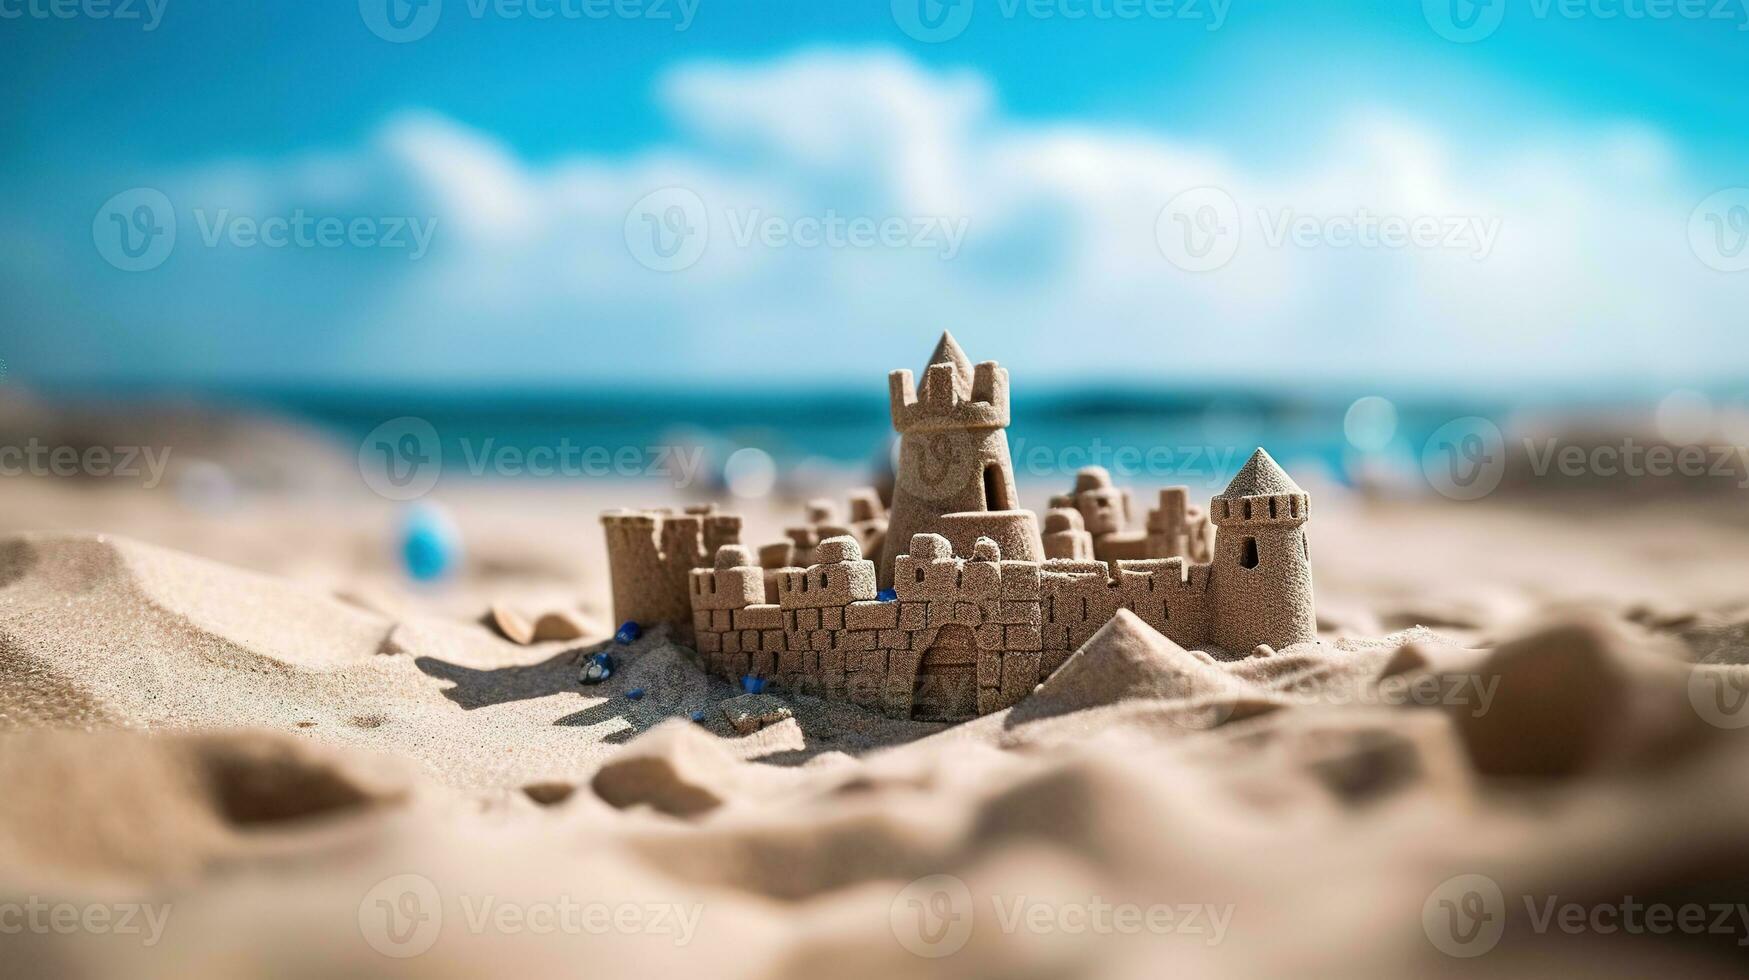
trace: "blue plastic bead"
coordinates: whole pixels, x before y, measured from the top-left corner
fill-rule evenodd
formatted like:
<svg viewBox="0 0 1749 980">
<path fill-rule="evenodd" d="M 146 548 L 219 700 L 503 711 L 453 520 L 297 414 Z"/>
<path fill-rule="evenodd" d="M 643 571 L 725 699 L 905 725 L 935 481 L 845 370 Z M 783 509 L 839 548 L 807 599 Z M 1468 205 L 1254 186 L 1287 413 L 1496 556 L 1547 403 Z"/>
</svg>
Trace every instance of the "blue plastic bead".
<svg viewBox="0 0 1749 980">
<path fill-rule="evenodd" d="M 401 555 L 406 573 L 417 581 L 433 581 L 444 577 L 452 571 L 460 557 L 460 535 L 453 520 L 444 509 L 434 503 L 426 502 L 409 509 L 403 521 L 401 532 Z"/>
<path fill-rule="evenodd" d="M 748 693 L 758 694 L 764 691 L 766 684 L 766 679 L 750 675 L 744 675 L 741 682 L 744 691 Z"/>
<path fill-rule="evenodd" d="M 701 710 L 691 712 L 690 719 L 695 723 L 704 723 L 706 719 L 706 713 Z"/>
<path fill-rule="evenodd" d="M 878 601 L 885 602 L 896 601 L 898 597 L 895 589 L 889 588 L 878 591 L 876 597 Z"/>
<path fill-rule="evenodd" d="M 612 676 L 616 666 L 614 658 L 604 651 L 589 655 L 580 674 L 579 681 L 584 684 L 590 685 L 599 684 Z"/>
<path fill-rule="evenodd" d="M 634 688 L 625 692 L 626 698 L 630 700 L 639 700 L 643 697 L 645 692 L 643 688 Z"/>
<path fill-rule="evenodd" d="M 641 627 L 637 622 L 628 620 L 620 625 L 615 634 L 615 641 L 622 645 L 627 645 L 638 639 L 641 635 Z"/>
</svg>

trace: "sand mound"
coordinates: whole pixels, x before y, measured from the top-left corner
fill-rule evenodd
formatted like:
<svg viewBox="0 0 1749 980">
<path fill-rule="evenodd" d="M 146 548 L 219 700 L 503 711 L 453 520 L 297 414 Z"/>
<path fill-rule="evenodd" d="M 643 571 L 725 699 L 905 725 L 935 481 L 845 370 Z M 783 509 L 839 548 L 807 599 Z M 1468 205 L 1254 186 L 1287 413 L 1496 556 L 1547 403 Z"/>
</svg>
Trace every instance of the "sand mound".
<svg viewBox="0 0 1749 980">
<path fill-rule="evenodd" d="M 1208 712 L 1214 725 L 1231 717 L 1236 706 L 1256 693 L 1207 658 L 1187 652 L 1127 610 L 1122 611 L 1098 631 L 1027 699 L 1012 709 L 1007 718 L 1012 726 L 1137 700 L 1160 700 L 1183 702 L 1186 707 Z"/>
<path fill-rule="evenodd" d="M 1012 712 L 953 727 L 899 721 L 806 697 L 783 697 L 793 718 L 738 738 L 720 712 L 741 690 L 703 676 L 691 652 L 656 629 L 615 652 L 622 669 L 596 689 L 577 684 L 576 652 L 557 644 L 518 647 L 477 623 L 478 602 L 447 617 L 406 613 L 417 601 L 360 608 L 307 589 L 109 536 L 32 535 L 0 548 L 0 852 L 0 904 L 51 894 L 84 902 L 141 896 L 174 906 L 163 943 L 146 951 L 127 937 L 8 936 L 7 965 L 25 976 L 522 975 L 801 977 L 1159 975 L 1425 975 L 1480 965 L 1498 975 L 1633 974 L 1653 965 L 1699 975 L 1736 969 L 1740 932 L 1678 946 L 1679 937 L 1579 936 L 1531 927 L 1525 900 L 1727 902 L 1749 866 L 1743 739 L 1697 732 L 1686 664 L 1632 627 L 1569 620 L 1471 651 L 1422 629 L 1382 638 L 1343 637 L 1225 664 L 1179 648 L 1122 614 Z M 1423 913 L 1451 877 L 1472 873 L 1498 884 L 1508 925 L 1498 947 L 1476 962 L 1440 953 Z M 544 910 L 599 908 L 612 915 L 692 916 L 684 933 L 633 925 L 592 932 L 534 929 Z M 1176 930 L 1117 935 L 1083 927 L 1094 908 L 1169 909 Z M 1416 685 L 1499 679 L 1487 701 L 1414 698 Z M 1708 661 L 1740 661 L 1730 630 L 1711 630 Z M 963 947 L 943 954 L 935 926 L 964 924 Z M 403 945 L 430 925 L 430 949 Z M 1664 633 L 1702 622 L 1670 615 Z"/>
<path fill-rule="evenodd" d="M 674 719 L 639 737 L 600 769 L 590 784 L 597 795 L 612 806 L 622 809 L 642 805 L 669 815 L 685 817 L 705 813 L 721 805 L 731 792 L 722 785 L 736 776 L 735 758 L 721 747 L 722 741 L 687 722 Z"/>
<path fill-rule="evenodd" d="M 7 584 L 0 587 L 0 724 L 112 724 L 126 727 L 207 730 L 252 727 L 409 756 L 446 784 L 511 792 L 532 783 L 583 784 L 618 747 L 669 719 L 687 719 L 696 710 L 720 720 L 719 705 L 742 692 L 701 672 L 693 652 L 671 642 L 665 629 L 652 629 L 630 646 L 610 645 L 620 667 L 610 681 L 592 688 L 577 683 L 580 649 L 553 643 L 518 646 L 475 621 L 422 617 L 392 619 L 290 583 L 112 536 L 60 534 L 23 536 L 0 543 Z M 887 719 L 855 707 L 797 697 L 791 705 L 797 720 L 733 743 L 733 755 L 799 764 L 826 752 L 858 753 L 937 730 L 941 726 Z"/>
<path fill-rule="evenodd" d="M 257 732 L 198 735 L 139 736 L 118 732 L 19 732 L 0 738 L 0 827 L 0 865 L 28 874 L 90 876 L 103 883 L 187 876 L 217 861 L 247 853 L 262 829 L 308 827 L 321 820 L 343 819 L 406 802 L 411 785 L 406 767 L 383 758 L 330 749 L 286 737 Z"/>
<path fill-rule="evenodd" d="M 1479 705 L 1452 705 L 1449 710 L 1476 770 L 1491 775 L 1566 777 L 1592 769 L 1660 763 L 1716 733 L 1693 708 L 1687 697 L 1687 672 L 1671 658 L 1650 653 L 1632 641 L 1623 630 L 1594 618 L 1544 625 L 1503 644 L 1474 668 L 1481 685 L 1498 685 L 1491 704 L 1478 711 Z"/>
</svg>

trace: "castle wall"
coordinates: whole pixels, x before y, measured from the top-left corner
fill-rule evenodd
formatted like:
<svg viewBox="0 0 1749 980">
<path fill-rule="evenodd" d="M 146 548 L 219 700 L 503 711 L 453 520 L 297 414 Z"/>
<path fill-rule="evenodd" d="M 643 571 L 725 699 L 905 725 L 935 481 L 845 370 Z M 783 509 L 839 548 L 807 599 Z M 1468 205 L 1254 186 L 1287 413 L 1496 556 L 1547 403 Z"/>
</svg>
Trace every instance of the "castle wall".
<svg viewBox="0 0 1749 980">
<path fill-rule="evenodd" d="M 684 632 L 692 620 L 688 576 L 693 569 L 708 564 L 721 547 L 738 544 L 742 524 L 740 516 L 713 513 L 710 508 L 701 508 L 679 515 L 663 511 L 605 513 L 602 517 L 611 577 L 615 622 L 635 621 L 646 626 L 668 622 Z"/>
<path fill-rule="evenodd" d="M 1191 646 L 1206 642 L 1209 623 L 1208 567 L 1172 558 L 1120 563 L 1115 572 L 1105 562 L 1004 560 L 997 545 L 987 538 L 975 543 L 970 557 L 956 557 L 946 539 L 932 533 L 914 536 L 908 554 L 895 557 L 894 601 L 876 600 L 874 568 L 849 536 L 822 542 L 814 565 L 778 570 L 778 604 L 765 603 L 758 567 L 722 567 L 692 572 L 693 621 L 708 670 L 733 681 L 747 675 L 765 678 L 784 688 L 860 704 L 900 717 L 986 714 L 1017 704 L 1121 608 L 1128 608 L 1175 641 Z"/>
</svg>

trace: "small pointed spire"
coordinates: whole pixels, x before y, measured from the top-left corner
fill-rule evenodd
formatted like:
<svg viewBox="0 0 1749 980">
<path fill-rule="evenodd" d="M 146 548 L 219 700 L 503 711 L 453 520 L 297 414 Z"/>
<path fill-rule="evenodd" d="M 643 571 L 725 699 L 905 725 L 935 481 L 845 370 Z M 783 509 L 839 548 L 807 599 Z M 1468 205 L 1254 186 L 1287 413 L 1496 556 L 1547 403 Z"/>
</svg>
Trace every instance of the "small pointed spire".
<svg viewBox="0 0 1749 980">
<path fill-rule="evenodd" d="M 955 389 L 961 399 L 971 398 L 973 379 L 973 369 L 971 363 L 950 332 L 944 331 L 927 364 L 952 364 L 955 369 Z"/>
<path fill-rule="evenodd" d="M 1264 449 L 1258 448 L 1229 484 L 1215 499 L 1238 499 L 1246 497 L 1271 496 L 1286 494 L 1304 494 L 1303 490 L 1288 476 Z"/>
</svg>

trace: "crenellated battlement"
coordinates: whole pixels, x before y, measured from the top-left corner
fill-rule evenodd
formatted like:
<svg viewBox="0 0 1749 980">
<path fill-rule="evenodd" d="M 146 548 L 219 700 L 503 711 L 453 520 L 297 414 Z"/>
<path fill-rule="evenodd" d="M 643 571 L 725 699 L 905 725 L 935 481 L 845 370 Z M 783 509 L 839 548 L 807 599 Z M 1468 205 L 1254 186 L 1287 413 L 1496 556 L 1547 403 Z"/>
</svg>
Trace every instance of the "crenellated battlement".
<svg viewBox="0 0 1749 980">
<path fill-rule="evenodd" d="M 738 545 L 742 524 L 740 516 L 716 513 L 713 506 L 701 506 L 678 515 L 665 510 L 607 512 L 601 515 L 613 587 L 613 606 L 616 620 L 653 624 L 665 621 L 684 631 L 690 622 L 691 571 L 705 565 L 724 547 Z"/>
<path fill-rule="evenodd" d="M 892 419 L 896 431 L 903 433 L 998 428 L 1006 428 L 1010 420 L 1009 382 L 1007 371 L 992 360 L 975 365 L 968 386 L 954 364 L 931 364 L 926 368 L 921 390 L 915 385 L 911 370 L 902 369 L 889 372 L 889 387 Z"/>
<path fill-rule="evenodd" d="M 1309 519 L 1309 496 L 1303 493 L 1286 493 L 1261 496 L 1251 496 L 1229 499 L 1216 497 L 1212 502 L 1212 522 L 1218 526 L 1272 523 L 1301 523 Z"/>
</svg>

